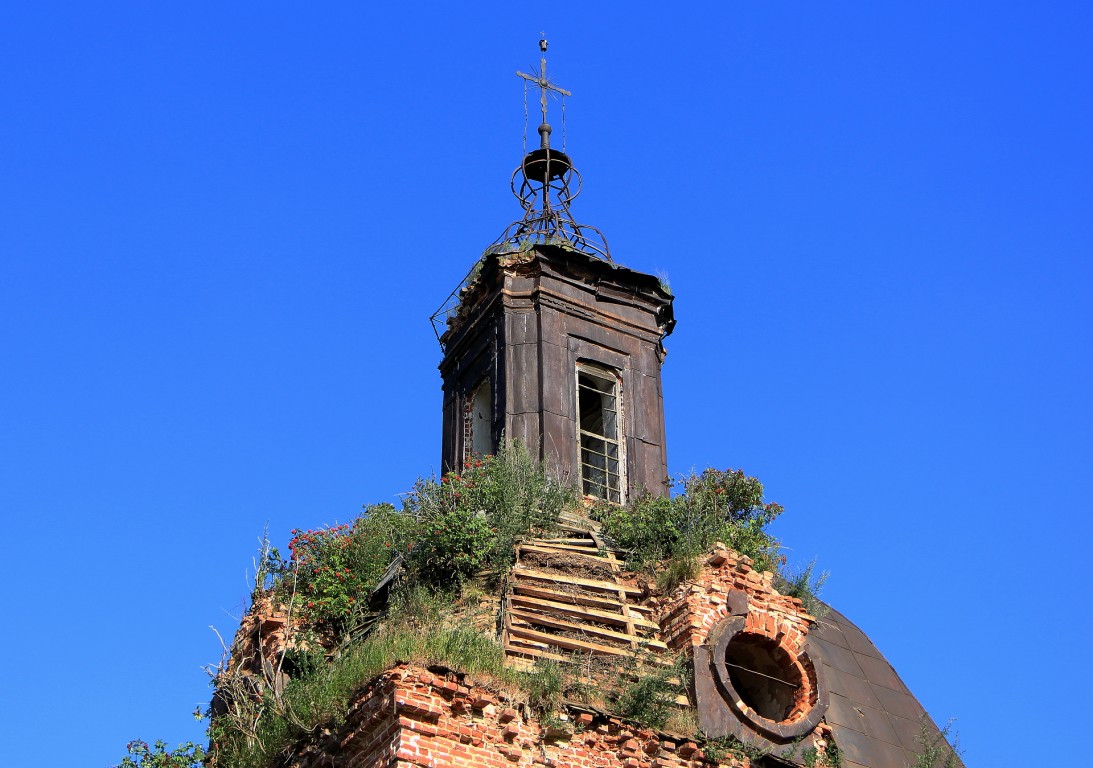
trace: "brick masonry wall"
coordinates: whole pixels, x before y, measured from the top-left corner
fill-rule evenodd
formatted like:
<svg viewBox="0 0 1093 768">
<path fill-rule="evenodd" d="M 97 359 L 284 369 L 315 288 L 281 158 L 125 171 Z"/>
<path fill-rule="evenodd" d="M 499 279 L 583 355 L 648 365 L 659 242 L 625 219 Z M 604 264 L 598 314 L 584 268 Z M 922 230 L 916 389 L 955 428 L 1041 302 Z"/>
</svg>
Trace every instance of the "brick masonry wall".
<svg viewBox="0 0 1093 768">
<path fill-rule="evenodd" d="M 553 768 L 695 768 L 709 766 L 699 744 L 685 738 L 641 728 L 604 714 L 573 708 L 564 711 L 561 723 L 542 724 L 519 699 L 467 674 L 402 664 L 382 674 L 361 690 L 349 709 L 345 723 L 336 730 L 317 735 L 281 764 L 285 768 L 369 767 L 390 768 L 421 768 L 437 766 L 468 766 L 472 768 L 508 768 L 512 766 L 549 766 Z M 796 658 L 814 618 L 804 612 L 798 599 L 780 595 L 773 585 L 773 574 L 754 571 L 751 560 L 725 548 L 716 548 L 708 558 L 696 579 L 665 595 L 654 595 L 645 599 L 661 628 L 660 637 L 671 649 L 688 655 L 696 647 L 706 644 L 712 629 L 728 617 L 744 616 L 745 630 L 771 638 Z M 719 765 L 750 768 L 747 759 L 730 757 Z M 826 736 L 824 725 L 814 735 Z"/>
<path fill-rule="evenodd" d="M 682 585 L 669 595 L 654 598 L 648 603 L 656 608 L 655 620 L 660 624 L 662 640 L 674 650 L 686 653 L 692 647 L 704 644 L 714 626 L 730 615 L 745 615 L 745 630 L 777 640 L 794 658 L 801 652 L 808 629 L 815 619 L 803 611 L 799 599 L 780 595 L 773 586 L 773 573 L 754 571 L 751 559 L 719 546 L 707 559 L 705 565 L 695 580 Z"/>
<path fill-rule="evenodd" d="M 714 765 L 750 768 L 749 762 L 730 759 L 718 764 L 707 762 L 697 743 L 628 724 L 615 718 L 568 709 L 561 724 L 548 729 L 513 698 L 457 672 L 438 674 L 413 665 L 399 665 L 380 676 L 362 691 L 351 708 L 345 725 L 337 732 L 317 740 L 284 765 L 288 768 L 324 768 L 331 766 L 394 768 L 431 768 L 445 766 L 466 766 L 470 768 L 510 768 L 514 766 L 544 766 L 552 768 L 696 768 Z"/>
</svg>

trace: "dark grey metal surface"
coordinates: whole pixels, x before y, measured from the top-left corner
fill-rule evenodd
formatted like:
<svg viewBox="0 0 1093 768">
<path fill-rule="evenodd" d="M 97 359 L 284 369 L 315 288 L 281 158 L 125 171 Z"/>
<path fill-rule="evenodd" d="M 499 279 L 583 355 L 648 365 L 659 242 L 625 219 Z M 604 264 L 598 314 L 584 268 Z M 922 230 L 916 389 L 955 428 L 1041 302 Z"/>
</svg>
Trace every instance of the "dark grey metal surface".
<svg viewBox="0 0 1093 768">
<path fill-rule="evenodd" d="M 913 765 L 922 748 L 920 741 L 924 724 L 930 738 L 938 738 L 940 731 L 891 666 L 865 634 L 839 612 L 832 610 L 808 634 L 813 661 L 823 665 L 831 702 L 824 719 L 831 726 L 846 768 L 906 768 Z"/>
<path fill-rule="evenodd" d="M 870 639 L 843 615 L 831 609 L 808 634 L 804 653 L 818 669 L 819 691 L 815 713 L 830 726 L 845 768 L 912 768 L 923 748 L 923 735 L 931 743 L 940 743 L 941 732 Z M 787 763 L 801 765 L 804 761 L 804 751 L 815 743 L 810 734 L 800 743 L 791 739 L 801 733 L 779 732 L 757 727 L 753 718 L 745 717 L 725 694 L 726 686 L 718 681 L 717 663 L 725 651 L 723 642 L 718 646 L 719 630 L 715 629 L 708 644 L 694 648 L 694 692 L 701 729 L 710 736 L 731 736 Z M 721 627 L 721 631 L 743 626 L 743 618 L 729 618 Z"/>
</svg>

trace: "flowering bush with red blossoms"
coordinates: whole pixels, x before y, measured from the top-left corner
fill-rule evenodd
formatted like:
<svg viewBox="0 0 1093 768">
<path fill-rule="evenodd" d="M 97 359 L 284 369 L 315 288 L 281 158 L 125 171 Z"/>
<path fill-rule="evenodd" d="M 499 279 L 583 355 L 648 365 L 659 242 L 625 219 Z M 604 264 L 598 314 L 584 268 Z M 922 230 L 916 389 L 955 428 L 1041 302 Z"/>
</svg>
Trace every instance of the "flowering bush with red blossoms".
<svg viewBox="0 0 1093 768">
<path fill-rule="evenodd" d="M 351 523 L 316 530 L 292 531 L 293 537 L 289 543 L 291 558 L 282 568 L 278 590 L 283 600 L 292 602 L 293 609 L 309 624 L 336 630 L 348 627 L 353 616 L 364 611 L 363 602 L 397 552 L 405 551 L 412 540 L 414 525 L 412 518 L 398 512 L 390 504 L 368 506 L 362 515 Z"/>
<path fill-rule="evenodd" d="M 553 526 L 564 505 L 575 503 L 576 495 L 547 474 L 541 463 L 532 459 L 521 445 L 504 445 L 497 455 L 474 457 L 459 471 L 450 472 L 438 481 L 432 478 L 417 481 L 401 512 L 388 504 L 370 506 L 352 523 L 308 531 L 292 530 L 289 561 L 283 562 L 271 548 L 266 569 L 272 578 L 261 582 L 309 626 L 323 634 L 339 634 L 352 628 L 365 611 L 364 600 L 398 552 L 409 562 L 409 580 L 446 588 L 458 585 L 484 571 L 502 576 L 512 562 L 516 542 Z"/>
</svg>

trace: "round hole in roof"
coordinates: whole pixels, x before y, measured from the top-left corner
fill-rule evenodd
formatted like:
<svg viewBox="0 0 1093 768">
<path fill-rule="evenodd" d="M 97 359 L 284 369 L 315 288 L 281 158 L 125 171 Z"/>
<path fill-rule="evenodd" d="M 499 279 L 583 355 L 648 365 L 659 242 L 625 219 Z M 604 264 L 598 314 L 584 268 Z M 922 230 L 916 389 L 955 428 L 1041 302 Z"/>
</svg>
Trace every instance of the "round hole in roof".
<svg viewBox="0 0 1093 768">
<path fill-rule="evenodd" d="M 744 631 L 744 617 L 733 617 L 724 622 L 712 649 L 712 658 L 715 677 L 730 707 L 744 720 L 763 733 L 778 740 L 787 740 L 806 734 L 818 724 L 826 708 L 827 697 L 820 671 L 804 652 L 796 655 L 776 639 L 763 634 Z"/>
<path fill-rule="evenodd" d="M 802 670 L 776 641 L 761 635 L 743 632 L 733 636 L 727 645 L 725 663 L 732 683 L 744 703 L 764 718 L 778 722 L 789 720 L 795 712 L 810 708 L 814 702 L 814 697 L 802 677 Z"/>
</svg>

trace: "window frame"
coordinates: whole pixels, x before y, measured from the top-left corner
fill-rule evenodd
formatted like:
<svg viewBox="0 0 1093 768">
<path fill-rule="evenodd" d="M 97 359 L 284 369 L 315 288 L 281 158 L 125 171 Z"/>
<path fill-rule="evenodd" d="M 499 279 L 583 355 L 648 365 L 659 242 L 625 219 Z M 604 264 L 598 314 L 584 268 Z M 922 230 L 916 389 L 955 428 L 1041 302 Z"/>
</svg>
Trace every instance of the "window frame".
<svg viewBox="0 0 1093 768">
<path fill-rule="evenodd" d="M 496 450 L 493 440 L 493 422 L 494 416 L 493 399 L 493 384 L 488 375 L 466 393 L 464 401 L 463 446 L 463 462 L 471 461 L 476 455 L 492 454 Z M 488 445 L 487 450 L 476 450 L 476 443 Z M 479 408 L 484 405 L 482 411 L 481 424 L 478 423 Z M 485 403 L 481 403 L 479 399 L 482 394 L 486 395 Z"/>
<path fill-rule="evenodd" d="M 594 363 L 579 361 L 576 366 L 574 381 L 576 448 L 576 458 L 582 494 L 617 503 L 624 503 L 627 497 L 626 464 L 626 432 L 623 428 L 624 422 L 623 377 L 618 369 Z M 581 394 L 583 388 L 614 397 L 614 437 L 584 428 L 590 425 L 582 424 Z M 603 468 L 585 462 L 585 450 L 593 451 L 591 446 L 586 447 L 586 440 L 600 440 L 603 444 L 603 452 L 595 454 L 604 457 Z M 610 386 L 609 391 L 593 387 L 585 387 L 581 382 L 582 374 Z M 610 461 L 617 462 L 617 472 L 611 472 Z M 594 472 L 602 473 L 602 481 L 594 476 Z M 610 446 L 615 448 L 615 458 L 611 456 Z M 612 487 L 611 479 L 614 475 L 616 485 Z M 586 467 L 591 471 L 586 476 Z"/>
</svg>

